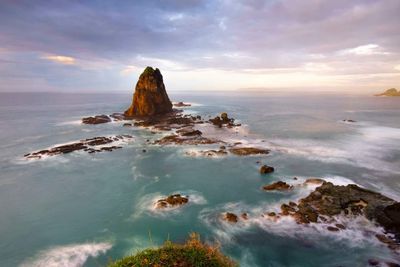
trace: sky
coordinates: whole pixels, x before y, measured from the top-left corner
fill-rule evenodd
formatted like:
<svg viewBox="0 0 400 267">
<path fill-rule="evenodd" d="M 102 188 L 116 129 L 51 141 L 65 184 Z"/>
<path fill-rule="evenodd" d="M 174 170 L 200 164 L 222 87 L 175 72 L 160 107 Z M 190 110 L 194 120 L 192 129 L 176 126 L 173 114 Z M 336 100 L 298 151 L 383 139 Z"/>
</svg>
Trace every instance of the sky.
<svg viewBox="0 0 400 267">
<path fill-rule="evenodd" d="M 87 0 L 0 0 L 0 92 L 131 92 L 140 74 L 146 66 L 158 67 L 162 72 L 167 89 L 172 91 L 211 90 L 226 90 L 257 91 L 261 90 L 304 91 L 376 92 L 393 87 L 400 88 L 400 0 L 247 0 L 117 0 L 113 1 Z"/>
</svg>

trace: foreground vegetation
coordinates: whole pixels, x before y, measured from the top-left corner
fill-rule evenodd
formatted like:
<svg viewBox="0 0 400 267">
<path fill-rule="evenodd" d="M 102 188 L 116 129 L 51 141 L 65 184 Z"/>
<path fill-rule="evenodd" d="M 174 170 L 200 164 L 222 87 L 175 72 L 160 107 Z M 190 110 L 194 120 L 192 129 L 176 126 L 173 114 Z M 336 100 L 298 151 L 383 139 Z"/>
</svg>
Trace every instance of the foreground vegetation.
<svg viewBox="0 0 400 267">
<path fill-rule="evenodd" d="M 136 254 L 122 259 L 110 264 L 109 267 L 144 267 L 148 266 L 154 267 L 158 266 L 191 267 L 229 267 L 238 266 L 234 261 L 222 254 L 219 250 L 218 246 L 213 246 L 202 243 L 198 234 L 192 233 L 187 241 L 183 244 L 176 244 L 168 241 L 161 247 L 153 249 L 147 249 Z"/>
</svg>

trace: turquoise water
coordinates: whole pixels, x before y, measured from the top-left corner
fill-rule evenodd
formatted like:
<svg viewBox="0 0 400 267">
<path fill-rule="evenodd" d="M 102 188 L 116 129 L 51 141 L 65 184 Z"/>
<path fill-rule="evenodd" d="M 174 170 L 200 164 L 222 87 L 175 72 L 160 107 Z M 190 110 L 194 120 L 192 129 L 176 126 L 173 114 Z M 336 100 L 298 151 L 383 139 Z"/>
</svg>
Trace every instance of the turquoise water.
<svg viewBox="0 0 400 267">
<path fill-rule="evenodd" d="M 205 158 L 196 155 L 199 147 L 182 146 L 160 147 L 147 144 L 146 140 L 160 137 L 162 133 L 154 135 L 143 129 L 122 127 L 122 123 L 117 122 L 100 125 L 80 125 L 80 117 L 123 111 L 130 104 L 131 94 L 11 94 L 1 93 L 0 100 L 0 266 L 105 266 L 110 259 L 116 259 L 146 247 L 161 244 L 168 239 L 181 242 L 193 231 L 200 233 L 204 240 L 220 242 L 222 250 L 240 262 L 241 266 L 366 266 L 369 259 L 374 258 L 399 262 L 399 258 L 376 240 L 373 233 L 380 230 L 364 221 L 346 222 L 348 229 L 338 233 L 326 232 L 322 226 L 299 226 L 289 220 L 274 222 L 260 216 L 264 212 L 278 210 L 281 203 L 298 199 L 308 194 L 313 188 L 300 186 L 288 193 L 267 193 L 260 189 L 262 185 L 279 180 L 298 183 L 309 177 L 321 177 L 338 184 L 357 183 L 400 201 L 400 99 L 362 96 L 342 96 L 330 94 L 283 95 L 275 94 L 249 95 L 203 94 L 189 93 L 171 94 L 171 100 L 195 103 L 184 112 L 208 116 L 226 112 L 244 124 L 239 130 L 200 128 L 204 133 L 229 141 L 269 148 L 273 152 L 268 156 Z M 131 133 L 134 137 L 134 141 L 113 152 L 89 154 L 79 152 L 37 160 L 26 161 L 22 156 L 27 153 L 59 144 L 91 137 Z M 163 212 L 152 210 L 153 200 L 176 192 L 188 194 L 192 202 L 183 208 Z M 225 211 L 249 213 L 250 220 L 233 225 L 219 221 L 219 215 Z M 258 174 L 259 160 L 276 168 L 276 172 L 268 176 Z M 343 123 L 341 119 L 354 119 L 357 123 Z"/>
</svg>

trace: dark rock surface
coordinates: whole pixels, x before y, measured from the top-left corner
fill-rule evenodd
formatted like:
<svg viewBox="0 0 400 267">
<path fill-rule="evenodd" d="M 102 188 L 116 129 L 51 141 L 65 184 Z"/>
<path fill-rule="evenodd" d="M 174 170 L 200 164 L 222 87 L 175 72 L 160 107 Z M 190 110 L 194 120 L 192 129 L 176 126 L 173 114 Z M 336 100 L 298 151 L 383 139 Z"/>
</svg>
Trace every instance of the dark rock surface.
<svg viewBox="0 0 400 267">
<path fill-rule="evenodd" d="M 82 123 L 87 124 L 99 124 L 111 122 L 111 120 L 109 116 L 105 115 L 97 115 L 93 117 L 88 117 L 82 118 Z"/>
<path fill-rule="evenodd" d="M 178 102 L 178 103 L 173 104 L 173 106 L 178 107 L 187 107 L 192 105 L 187 103 L 182 102 Z"/>
<path fill-rule="evenodd" d="M 236 121 L 232 118 L 229 118 L 227 114 L 227 113 L 223 112 L 225 113 L 221 113 L 221 115 L 209 120 L 212 124 L 221 128 L 221 127 L 225 126 L 230 128 L 233 127 L 240 126 L 240 124 L 235 124 L 234 121 Z"/>
<path fill-rule="evenodd" d="M 159 69 L 154 69 L 151 67 L 147 67 L 140 76 L 138 81 L 136 85 L 131 106 L 126 110 L 124 114 L 128 117 L 143 116 L 151 116 L 169 113 L 172 111 L 172 104 L 166 92 L 165 86 L 163 82 L 163 77 Z"/>
<path fill-rule="evenodd" d="M 289 190 L 293 188 L 294 187 L 282 181 L 279 181 L 268 185 L 263 186 L 263 189 L 267 191 L 273 191 L 275 190 L 280 191 L 285 191 Z"/>
<path fill-rule="evenodd" d="M 177 206 L 181 206 L 188 203 L 189 202 L 189 198 L 187 196 L 183 196 L 180 194 L 173 194 L 175 195 L 171 195 L 166 198 L 158 200 L 156 204 L 156 207 L 161 209 L 164 208 Z"/>
<path fill-rule="evenodd" d="M 237 223 L 238 221 L 238 216 L 236 214 L 228 212 L 227 211 L 223 217 L 223 219 L 231 223 Z"/>
<path fill-rule="evenodd" d="M 117 141 L 124 140 L 132 139 L 132 136 L 128 135 L 116 135 L 118 136 L 106 137 L 97 137 L 81 140 L 77 142 L 58 146 L 52 148 L 26 154 L 24 157 L 30 159 L 39 159 L 45 156 L 51 156 L 70 153 L 74 151 L 82 150 L 91 153 L 107 151 L 111 151 L 122 148 L 121 146 L 103 146 Z"/>
<path fill-rule="evenodd" d="M 261 165 L 260 172 L 262 174 L 266 174 L 274 172 L 274 167 L 269 166 L 267 165 L 263 165 L 262 167 Z"/>
</svg>

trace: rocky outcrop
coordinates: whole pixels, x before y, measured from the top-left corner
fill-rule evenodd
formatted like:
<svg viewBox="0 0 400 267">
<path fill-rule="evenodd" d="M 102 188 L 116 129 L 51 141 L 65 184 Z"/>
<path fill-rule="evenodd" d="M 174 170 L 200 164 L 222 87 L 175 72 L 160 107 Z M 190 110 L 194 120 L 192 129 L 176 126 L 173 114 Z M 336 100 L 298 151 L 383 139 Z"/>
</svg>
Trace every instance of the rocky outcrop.
<svg viewBox="0 0 400 267">
<path fill-rule="evenodd" d="M 266 174 L 274 172 L 274 167 L 269 166 L 267 165 L 263 165 L 262 167 L 261 165 L 260 172 L 262 174 Z"/>
<path fill-rule="evenodd" d="M 290 185 L 285 182 L 281 181 L 280 181 L 267 185 L 263 186 L 263 189 L 267 191 L 285 191 L 289 190 L 293 188 L 294 187 Z"/>
<path fill-rule="evenodd" d="M 223 217 L 223 220 L 227 221 L 231 223 L 237 223 L 238 221 L 238 216 L 236 214 L 228 212 L 226 212 Z"/>
<path fill-rule="evenodd" d="M 124 114 L 128 117 L 147 116 L 151 116 L 164 114 L 168 113 L 172 111 L 172 104 L 166 92 L 165 86 L 163 82 L 163 76 L 158 68 L 154 69 L 151 67 L 147 67 L 140 76 L 138 81 L 136 85 L 131 106 L 126 110 Z"/>
<path fill-rule="evenodd" d="M 133 137 L 129 135 L 116 135 L 118 136 L 106 137 L 96 137 L 87 139 L 72 143 L 54 147 L 52 148 L 30 153 L 24 155 L 25 158 L 32 159 L 40 159 L 44 156 L 52 156 L 61 154 L 65 154 L 81 150 L 85 151 L 91 154 L 91 153 L 107 151 L 112 151 L 123 147 L 114 145 L 110 146 L 113 142 L 132 139 Z"/>
<path fill-rule="evenodd" d="M 269 154 L 270 151 L 266 149 L 263 149 L 251 147 L 236 147 L 234 148 L 230 148 L 229 151 L 230 152 L 233 154 L 241 156 L 253 155 L 268 154 Z"/>
<path fill-rule="evenodd" d="M 390 88 L 392 89 L 388 89 L 384 92 L 379 94 L 374 95 L 377 96 L 400 96 L 400 91 L 399 91 L 394 88 Z"/>
<path fill-rule="evenodd" d="M 188 197 L 180 195 L 181 194 L 176 194 L 166 197 L 168 198 L 158 200 L 156 204 L 156 208 L 161 208 L 159 209 L 170 207 L 181 206 L 188 203 L 189 199 Z"/>
<path fill-rule="evenodd" d="M 82 118 L 82 123 L 87 124 L 99 124 L 111 122 L 111 120 L 109 116 L 105 115 L 95 115 L 97 116 L 89 117 Z"/>
<path fill-rule="evenodd" d="M 225 126 L 229 128 L 236 127 L 236 126 L 240 126 L 242 124 L 235 124 L 234 121 L 236 121 L 232 118 L 229 118 L 227 113 L 224 112 L 219 115 L 221 116 L 217 116 L 214 118 L 209 120 L 209 122 L 216 126 L 221 127 Z"/>
<path fill-rule="evenodd" d="M 176 107 L 188 107 L 192 105 L 187 103 L 181 102 L 177 102 L 179 103 L 174 103 L 173 106 Z"/>
</svg>

